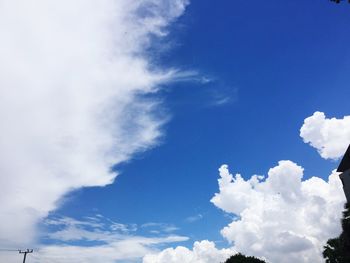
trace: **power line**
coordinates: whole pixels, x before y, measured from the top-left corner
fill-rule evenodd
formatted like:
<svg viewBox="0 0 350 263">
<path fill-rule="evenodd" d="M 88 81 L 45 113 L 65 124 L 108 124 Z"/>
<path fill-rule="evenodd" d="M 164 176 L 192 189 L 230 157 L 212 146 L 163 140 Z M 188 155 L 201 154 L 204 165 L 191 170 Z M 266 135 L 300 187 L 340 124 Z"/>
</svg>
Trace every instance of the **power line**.
<svg viewBox="0 0 350 263">
<path fill-rule="evenodd" d="M 19 254 L 23 254 L 23 263 L 27 262 L 26 261 L 27 254 L 32 253 L 33 253 L 33 249 L 28 249 L 24 250 L 18 249 L 14 249 L 0 248 L 0 252 L 18 252 Z"/>
<path fill-rule="evenodd" d="M 12 249 L 0 248 L 0 252 L 2 251 L 6 252 L 7 251 L 11 252 L 10 251 L 12 252 L 15 251 L 17 252 L 21 250 L 17 249 Z"/>
</svg>

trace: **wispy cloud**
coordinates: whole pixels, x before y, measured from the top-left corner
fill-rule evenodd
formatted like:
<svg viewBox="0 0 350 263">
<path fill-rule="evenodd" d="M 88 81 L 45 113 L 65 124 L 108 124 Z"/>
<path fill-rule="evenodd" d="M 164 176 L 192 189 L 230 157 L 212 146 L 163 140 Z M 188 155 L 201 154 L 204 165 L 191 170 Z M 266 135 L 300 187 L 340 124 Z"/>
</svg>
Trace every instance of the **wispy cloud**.
<svg viewBox="0 0 350 263">
<path fill-rule="evenodd" d="M 185 221 L 189 223 L 192 223 L 200 220 L 203 219 L 204 216 L 201 214 L 196 214 L 198 215 L 191 216 L 186 218 Z"/>
<path fill-rule="evenodd" d="M 238 97 L 238 88 L 234 87 L 229 87 L 225 86 L 225 85 L 220 87 L 220 85 L 218 85 L 217 89 L 214 85 L 214 88 L 210 90 L 211 98 L 211 106 L 222 106 L 237 101 Z"/>
<path fill-rule="evenodd" d="M 179 230 L 179 228 L 172 224 L 164 223 L 160 223 L 151 222 L 143 224 L 142 223 L 141 227 L 148 230 L 149 232 L 154 233 L 158 233 L 156 234 L 163 233 L 168 233 L 173 232 Z"/>
<path fill-rule="evenodd" d="M 171 71 L 170 69 L 166 75 L 164 75 L 164 79 L 170 82 L 193 82 L 201 84 L 205 84 L 209 83 L 213 81 L 210 77 L 206 76 L 198 71 L 192 70 L 184 70 L 172 69 Z"/>
<path fill-rule="evenodd" d="M 148 234 L 147 236 L 135 233 L 138 228 L 136 224 L 123 224 L 102 216 L 92 216 L 79 220 L 67 217 L 56 217 L 45 219 L 45 225 L 48 231 L 43 240 L 50 245 L 41 245 L 33 256 L 33 259 L 37 262 L 60 262 L 64 263 L 79 262 L 89 263 L 104 262 L 123 262 L 140 260 L 144 255 L 157 252 L 157 248 L 166 244 L 188 240 L 188 237 L 184 236 L 170 234 L 173 230 L 167 229 L 172 226 L 167 224 L 149 223 L 139 227 L 155 227 L 162 230 L 162 234 L 152 235 Z"/>
<path fill-rule="evenodd" d="M 51 240 L 68 241 L 84 240 L 89 241 L 101 241 L 110 242 L 124 236 L 134 232 L 138 229 L 136 224 L 126 224 L 118 223 L 106 217 L 99 216 L 97 217 L 86 217 L 82 220 L 78 220 L 68 217 L 59 217 L 49 218 L 44 221 L 44 226 L 50 227 L 54 227 L 55 231 L 49 231 L 46 235 L 47 238 Z"/>
<path fill-rule="evenodd" d="M 222 95 L 222 96 L 215 98 L 213 102 L 214 105 L 219 106 L 226 104 L 230 102 L 232 98 L 231 97 Z"/>
</svg>

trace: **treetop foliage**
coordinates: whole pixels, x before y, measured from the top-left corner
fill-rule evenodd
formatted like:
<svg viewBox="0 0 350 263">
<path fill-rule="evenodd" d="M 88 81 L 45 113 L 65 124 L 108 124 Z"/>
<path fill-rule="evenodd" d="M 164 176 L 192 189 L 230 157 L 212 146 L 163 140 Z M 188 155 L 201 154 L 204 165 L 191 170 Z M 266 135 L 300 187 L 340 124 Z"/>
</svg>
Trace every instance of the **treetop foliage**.
<svg viewBox="0 0 350 263">
<path fill-rule="evenodd" d="M 242 253 L 237 253 L 239 254 L 234 255 L 227 259 L 224 263 L 266 263 L 266 262 L 262 260 L 255 257 L 247 256 L 240 254 Z"/>
<path fill-rule="evenodd" d="M 338 4 L 342 1 L 344 0 L 329 0 Z M 350 0 L 348 0 L 348 3 L 350 3 Z"/>
<path fill-rule="evenodd" d="M 342 227 L 343 232 L 341 233 L 339 237 L 335 238 L 329 239 L 324 247 L 323 256 L 326 260 L 326 263 L 350 263 L 350 203 L 345 204 L 345 209 L 343 213 L 343 217 L 341 221 Z"/>
</svg>

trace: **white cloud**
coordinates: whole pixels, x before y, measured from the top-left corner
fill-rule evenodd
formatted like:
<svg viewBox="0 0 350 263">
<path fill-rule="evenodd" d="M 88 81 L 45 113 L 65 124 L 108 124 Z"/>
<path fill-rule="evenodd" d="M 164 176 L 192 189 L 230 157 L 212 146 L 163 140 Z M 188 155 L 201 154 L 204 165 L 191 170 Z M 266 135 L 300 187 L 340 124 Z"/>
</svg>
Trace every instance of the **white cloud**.
<svg viewBox="0 0 350 263">
<path fill-rule="evenodd" d="M 33 241 L 37 233 L 34 225 L 57 207 L 62 196 L 74 189 L 91 186 L 102 186 L 112 183 L 117 174 L 111 171 L 111 166 L 130 159 L 135 152 L 143 151 L 155 145 L 161 134 L 160 128 L 165 119 L 154 113 L 159 112 L 158 101 L 142 99 L 142 95 L 155 92 L 160 84 L 171 79 L 174 73 L 154 68 L 145 54 L 154 34 L 161 36 L 166 34 L 166 26 L 184 11 L 188 0 L 120 0 L 34 1 L 1 1 L 0 8 L 0 29 L 1 33 L 0 50 L 0 116 L 1 122 L 0 155 L 0 199 L 2 204 L 0 208 L 0 246 L 14 246 L 25 245 Z"/>
<path fill-rule="evenodd" d="M 341 232 L 340 219 L 345 198 L 341 182 L 335 172 L 330 175 L 327 182 L 316 176 L 303 181 L 303 168 L 290 161 L 280 161 L 278 165 L 270 169 L 267 177 L 255 175 L 246 181 L 239 173 L 234 176 L 229 172 L 227 164 L 220 167 L 219 192 L 210 200 L 213 204 L 227 213 L 235 215 L 233 221 L 221 230 L 221 234 L 232 244 L 228 250 L 219 250 L 215 248 L 215 244 L 209 241 L 195 242 L 194 248 L 190 250 L 181 246 L 165 249 L 157 254 L 144 256 L 144 263 L 161 263 L 166 262 L 179 263 L 194 262 L 192 263 L 221 262 L 237 251 L 247 255 L 251 255 L 265 259 L 269 262 L 292 263 L 296 262 L 305 263 L 322 262 L 322 252 L 323 246 L 329 238 L 336 236 Z M 208 251 L 204 256 L 200 251 Z"/>
<path fill-rule="evenodd" d="M 337 159 L 341 157 L 350 143 L 350 116 L 346 116 L 342 119 L 338 119 L 334 118 L 328 119 L 323 112 L 315 112 L 313 115 L 305 119 L 303 125 L 300 130 L 300 136 L 303 138 L 304 142 L 309 143 L 312 147 L 316 148 L 321 156 L 325 159 Z"/>
<path fill-rule="evenodd" d="M 156 237 L 148 236 L 142 236 L 135 233 L 137 226 L 133 224 L 129 225 L 115 222 L 108 218 L 95 216 L 78 220 L 67 217 L 51 218 L 45 220 L 45 225 L 48 232 L 45 237 L 45 241 L 50 241 L 50 245 L 42 245 L 38 247 L 30 257 L 30 262 L 41 263 L 52 262 L 69 263 L 78 262 L 91 263 L 102 262 L 106 263 L 123 262 L 139 262 L 143 255 L 157 253 L 157 246 L 163 246 L 170 243 L 179 242 L 188 240 L 188 237 L 177 235 L 162 233 Z M 18 262 L 18 255 L 13 253 L 12 257 L 12 261 L 7 259 L 7 262 Z M 123 227 L 115 228 L 116 224 Z"/>
<path fill-rule="evenodd" d="M 234 249 L 245 254 L 266 258 L 271 262 L 291 263 L 296 262 L 305 263 L 322 262 L 321 250 L 323 246 L 330 237 L 336 236 L 341 232 L 340 221 L 341 213 L 345 198 L 338 175 L 334 173 L 330 175 L 327 182 L 315 176 L 302 182 L 303 168 L 290 161 L 280 161 L 278 166 L 270 169 L 266 178 L 252 176 L 249 180 L 245 180 L 238 174 L 234 176 L 229 173 L 227 165 L 223 165 L 219 170 L 220 174 L 219 185 L 220 190 L 211 200 L 215 205 L 228 213 L 236 214 L 238 218 L 220 231 L 224 237 L 234 245 Z"/>
<path fill-rule="evenodd" d="M 152 253 L 155 251 L 154 246 L 157 245 L 175 242 L 184 241 L 184 237 L 173 236 L 162 238 L 149 238 L 136 236 L 134 237 L 127 237 L 123 239 L 103 245 L 96 245 L 89 247 L 85 246 L 63 245 L 58 245 L 46 246 L 38 251 L 32 256 L 34 262 L 39 263 L 57 262 L 64 263 L 92 263 L 101 262 L 105 263 L 126 262 L 135 262 L 140 260 L 145 254 Z"/>
<path fill-rule="evenodd" d="M 143 263 L 218 263 L 222 262 L 232 255 L 236 253 L 233 249 L 218 249 L 215 247 L 215 243 L 205 240 L 199 242 L 195 242 L 192 250 L 182 246 L 179 246 L 175 248 L 168 248 L 158 253 L 146 255 L 143 259 Z"/>
<path fill-rule="evenodd" d="M 313 177 L 303 181 L 304 169 L 291 161 L 285 160 L 279 162 L 277 166 L 270 169 L 267 177 L 260 175 L 254 175 L 246 181 L 239 173 L 233 176 L 226 165 L 220 166 L 219 192 L 211 199 L 212 203 L 225 212 L 234 215 L 233 221 L 221 230 L 221 235 L 231 243 L 231 255 L 235 251 L 265 259 L 269 262 L 292 263 L 296 262 L 305 263 L 323 262 L 322 254 L 323 247 L 329 238 L 339 235 L 341 230 L 340 221 L 341 213 L 345 199 L 341 183 L 336 172 L 332 172 L 327 181 L 317 177 Z M 350 115 L 340 120 L 336 119 L 326 119 L 324 113 L 315 112 L 313 116 L 306 118 L 300 133 L 305 142 L 318 149 L 322 157 L 334 159 L 341 157 L 345 151 L 350 141 Z M 169 248 L 157 254 L 144 256 L 144 263 L 153 262 L 159 263 L 168 262 L 179 263 L 186 262 L 220 262 L 220 257 L 214 257 L 209 261 L 198 255 L 196 248 L 203 242 L 196 242 L 193 251 L 183 247 Z M 215 247 L 214 243 L 209 242 L 214 255 L 219 252 Z"/>
<path fill-rule="evenodd" d="M 51 233 L 50 231 L 46 234 L 48 239 L 53 240 L 57 240 L 65 242 L 79 240 L 92 241 L 111 242 L 123 237 L 128 234 L 136 231 L 137 227 L 135 224 L 130 224 L 130 225 L 118 223 L 104 217 L 92 217 L 84 218 L 84 220 L 78 220 L 68 217 L 60 217 L 58 218 L 49 218 L 44 220 L 44 226 L 49 226 L 58 228 L 59 229 Z"/>
<path fill-rule="evenodd" d="M 69 263 L 79 262 L 84 263 L 92 263 L 101 262 L 108 263 L 138 261 L 146 254 L 152 253 L 156 252 L 155 245 L 163 245 L 169 243 L 178 242 L 187 240 L 187 238 L 182 236 L 172 236 L 157 238 L 137 236 L 121 236 L 114 241 L 107 242 L 106 244 L 89 246 L 69 245 L 49 245 L 38 249 L 32 256 L 33 262 L 40 263 L 52 262 Z"/>
</svg>

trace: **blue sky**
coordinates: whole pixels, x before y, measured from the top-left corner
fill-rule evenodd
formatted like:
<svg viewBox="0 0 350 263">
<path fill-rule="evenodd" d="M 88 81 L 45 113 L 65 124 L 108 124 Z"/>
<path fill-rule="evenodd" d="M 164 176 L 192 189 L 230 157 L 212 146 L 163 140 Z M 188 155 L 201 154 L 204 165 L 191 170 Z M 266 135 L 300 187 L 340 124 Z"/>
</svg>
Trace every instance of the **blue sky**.
<svg viewBox="0 0 350 263">
<path fill-rule="evenodd" d="M 113 184 L 108 184 L 106 179 L 94 183 L 90 181 L 66 187 L 74 191 L 63 191 L 52 207 L 45 210 L 51 219 L 70 218 L 83 221 L 90 216 L 109 225 L 111 220 L 131 227 L 137 225 L 137 230 L 127 230 L 128 235 L 139 235 L 145 237 L 164 237 L 170 234 L 189 238 L 175 243 L 162 243 L 156 248 L 161 249 L 171 246 L 183 245 L 191 249 L 194 242 L 200 240 L 212 240 L 219 249 L 232 246 L 219 231 L 233 221 L 233 214 L 226 209 L 209 201 L 218 191 L 219 167 L 224 164 L 229 165 L 231 173 L 241 173 L 245 181 L 255 174 L 264 175 L 281 160 L 290 160 L 304 168 L 304 180 L 315 176 L 327 180 L 331 171 L 337 167 L 338 160 L 324 160 L 313 147 L 303 142 L 299 134 L 305 119 L 318 111 L 324 112 L 328 118 L 340 119 L 349 114 L 350 51 L 349 16 L 350 6 L 346 3 L 337 5 L 328 1 L 276 1 L 243 0 L 215 2 L 207 0 L 193 0 L 175 15 L 168 15 L 166 22 L 167 36 L 153 35 L 143 42 L 145 37 L 136 35 L 135 40 L 147 44 L 145 49 L 134 43 L 136 52 L 142 53 L 150 68 L 162 71 L 176 69 L 180 77 L 175 77 L 169 81 L 155 81 L 158 92 L 145 91 L 136 101 L 156 101 L 160 104 L 151 112 L 155 116 L 166 116 L 167 122 L 160 127 L 161 137 L 145 142 L 143 146 L 124 153 L 114 168 L 119 174 Z M 67 242 L 53 238 L 48 234 L 43 234 L 40 239 L 41 245 L 52 244 L 65 244 L 86 245 L 84 240 Z M 45 216 L 40 213 L 38 225 L 49 233 L 59 230 L 58 224 L 47 227 Z M 146 108 L 136 106 L 133 112 L 139 115 L 148 114 Z M 145 83 L 140 81 L 144 86 L 155 84 L 144 76 Z M 137 129 L 130 141 L 138 137 L 141 133 Z M 90 241 L 89 246 L 98 245 L 101 240 Z M 55 68 L 55 73 L 62 71 L 63 66 Z M 60 164 L 61 158 L 51 159 Z M 127 50 L 127 44 L 121 48 Z"/>
<path fill-rule="evenodd" d="M 248 177 L 254 174 L 264 174 L 280 160 L 291 159 L 306 168 L 306 177 L 315 175 L 324 178 L 337 166 L 337 162 L 322 160 L 315 150 L 305 144 L 298 135 L 304 119 L 319 110 L 333 117 L 342 117 L 348 113 L 349 78 L 350 62 L 348 25 L 350 21 L 348 5 L 333 5 L 325 1 L 314 3 L 299 3 L 295 1 L 236 1 L 228 3 L 214 4 L 210 1 L 192 1 L 185 13 L 172 27 L 166 41 L 172 44 L 171 49 L 157 54 L 156 63 L 167 66 L 196 71 L 202 77 L 210 79 L 208 83 L 197 81 L 183 81 L 166 85 L 159 96 L 164 99 L 164 108 L 171 114 L 171 118 L 164 128 L 165 134 L 159 146 L 147 152 L 138 154 L 131 161 L 116 168 L 122 172 L 113 185 L 100 188 L 83 189 L 73 193 L 65 204 L 56 213 L 68 216 L 79 217 L 97 212 L 124 223 L 164 222 L 174 224 L 180 228 L 179 233 L 191 236 L 195 239 L 220 239 L 219 231 L 230 219 L 223 216 L 221 211 L 208 201 L 217 190 L 218 168 L 221 164 L 229 164 L 233 171 Z M 190 224 L 184 219 L 200 214 L 204 215 L 202 219 Z M 216 105 L 217 96 L 229 100 L 221 105 Z"/>
</svg>

